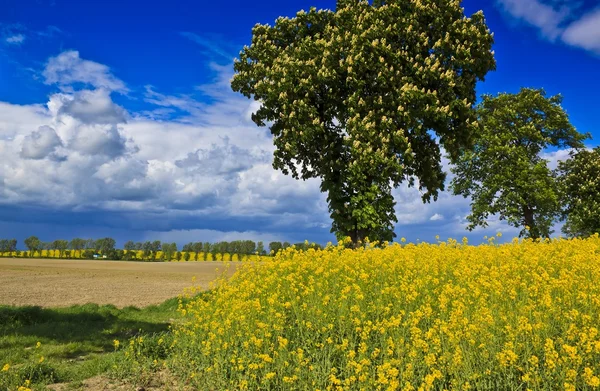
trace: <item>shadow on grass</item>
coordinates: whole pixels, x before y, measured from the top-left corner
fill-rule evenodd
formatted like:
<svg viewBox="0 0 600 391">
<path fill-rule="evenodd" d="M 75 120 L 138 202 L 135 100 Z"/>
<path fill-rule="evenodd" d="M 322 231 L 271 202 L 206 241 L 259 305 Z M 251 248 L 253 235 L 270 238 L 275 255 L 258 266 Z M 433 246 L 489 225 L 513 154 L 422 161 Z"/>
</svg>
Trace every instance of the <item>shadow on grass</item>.
<svg viewBox="0 0 600 391">
<path fill-rule="evenodd" d="M 90 353 L 98 353 L 112 351 L 114 339 L 123 341 L 140 333 L 153 333 L 167 331 L 170 318 L 176 317 L 177 300 L 173 299 L 157 306 L 140 309 L 133 307 L 119 309 L 111 305 L 100 306 L 95 304 L 89 304 L 64 308 L 48 309 L 35 306 L 18 307 L 6 306 L 0 306 L 0 334 L 11 339 L 0 338 L 0 350 L 14 348 L 18 341 L 30 342 L 32 338 L 50 344 L 76 344 L 76 348 L 68 355 L 72 357 L 84 356 Z"/>
</svg>

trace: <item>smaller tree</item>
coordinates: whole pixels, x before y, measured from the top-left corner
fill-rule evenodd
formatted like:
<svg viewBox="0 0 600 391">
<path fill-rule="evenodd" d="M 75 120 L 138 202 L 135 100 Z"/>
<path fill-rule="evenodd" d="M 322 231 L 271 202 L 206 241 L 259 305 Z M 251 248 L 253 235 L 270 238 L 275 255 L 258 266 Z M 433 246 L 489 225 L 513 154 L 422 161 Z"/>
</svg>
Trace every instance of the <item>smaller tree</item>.
<svg viewBox="0 0 600 391">
<path fill-rule="evenodd" d="M 221 255 L 221 260 L 225 260 L 225 254 L 227 254 L 228 250 L 228 242 L 224 241 L 222 241 L 217 243 L 218 251 Z"/>
<path fill-rule="evenodd" d="M 35 236 L 31 236 L 27 238 L 26 238 L 24 242 L 25 245 L 29 251 L 31 256 L 34 256 L 36 252 L 40 252 L 42 248 L 42 242 Z"/>
<path fill-rule="evenodd" d="M 103 238 L 96 241 L 95 248 L 100 254 L 109 256 L 108 255 L 109 253 L 115 249 L 116 241 L 112 238 Z"/>
<path fill-rule="evenodd" d="M 61 258 L 65 256 L 65 252 L 69 245 L 69 242 L 66 240 L 55 240 L 53 243 L 53 248 L 59 252 L 59 258 Z"/>
<path fill-rule="evenodd" d="M 565 221 L 562 231 L 570 237 L 588 237 L 596 233 L 600 233 L 600 146 L 592 150 L 581 150 L 577 152 L 572 152 L 568 160 L 559 162 L 558 168 L 555 172 L 558 178 L 563 208 L 561 220 Z"/>
<path fill-rule="evenodd" d="M 299 243 L 295 243 L 294 246 L 297 250 L 302 251 L 306 251 L 308 248 L 307 244 L 304 242 L 297 242 Z"/>
<path fill-rule="evenodd" d="M 142 249 L 143 253 L 142 255 L 143 259 L 148 259 L 150 255 L 152 252 L 152 242 L 148 241 L 147 241 L 142 244 Z"/>
<path fill-rule="evenodd" d="M 96 246 L 96 240 L 92 239 L 88 239 L 86 241 L 85 239 L 85 244 L 84 248 L 87 250 L 90 250 L 94 251 L 97 249 Z"/>
<path fill-rule="evenodd" d="M 204 241 L 202 250 L 203 252 L 203 260 L 206 261 L 208 260 L 208 255 L 211 251 L 211 243 L 209 242 L 205 242 Z"/>
<path fill-rule="evenodd" d="M 487 226 L 488 215 L 498 215 L 501 220 L 505 220 L 512 226 L 522 228 L 520 235 L 534 238 L 547 237 L 552 233 L 551 228 L 561 212 L 557 183 L 540 152 L 549 147 L 562 147 L 581 148 L 587 135 L 579 134 L 571 124 L 567 115 L 561 106 L 562 98 L 559 94 L 548 98 L 543 90 L 523 88 L 518 94 L 500 94 L 495 97 L 486 94 L 477 108 L 480 131 L 473 150 L 465 151 L 452 171 L 456 175 L 451 184 L 453 194 L 471 198 L 471 213 L 467 218 L 469 231 L 478 226 Z"/>
<path fill-rule="evenodd" d="M 161 251 L 162 248 L 161 241 L 156 240 L 158 241 L 153 241 L 151 245 L 151 249 L 152 255 L 154 260 L 156 260 L 158 252 Z"/>
<path fill-rule="evenodd" d="M 73 238 L 75 239 L 72 239 L 69 245 L 70 249 L 74 250 L 74 252 L 80 255 L 81 255 L 81 251 L 85 248 L 86 243 L 86 239 L 77 238 Z"/>
<path fill-rule="evenodd" d="M 190 257 L 190 252 L 185 252 L 185 253 L 183 257 L 185 262 L 189 261 Z"/>
<path fill-rule="evenodd" d="M 265 251 L 264 245 L 262 241 L 260 241 L 256 243 L 256 252 L 260 255 L 265 255 L 266 252 Z"/>
<path fill-rule="evenodd" d="M 199 261 L 198 260 L 199 253 L 201 253 L 203 249 L 203 245 L 202 242 L 196 242 L 192 244 L 192 249 L 195 254 L 195 261 Z"/>
<path fill-rule="evenodd" d="M 18 243 L 16 239 L 9 239 L 7 245 L 7 250 L 9 253 L 16 252 L 17 250 L 17 243 Z"/>
<path fill-rule="evenodd" d="M 213 261 L 216 261 L 217 259 L 217 255 L 219 251 L 218 244 L 216 243 L 212 243 L 210 247 L 212 258 Z"/>
<path fill-rule="evenodd" d="M 280 242 L 270 242 L 269 245 L 269 249 L 272 254 L 275 255 L 283 248 L 283 244 Z"/>
<path fill-rule="evenodd" d="M 163 257 L 163 259 L 167 261 L 171 261 L 177 252 L 177 247 L 176 243 L 166 243 L 162 245 Z"/>
</svg>

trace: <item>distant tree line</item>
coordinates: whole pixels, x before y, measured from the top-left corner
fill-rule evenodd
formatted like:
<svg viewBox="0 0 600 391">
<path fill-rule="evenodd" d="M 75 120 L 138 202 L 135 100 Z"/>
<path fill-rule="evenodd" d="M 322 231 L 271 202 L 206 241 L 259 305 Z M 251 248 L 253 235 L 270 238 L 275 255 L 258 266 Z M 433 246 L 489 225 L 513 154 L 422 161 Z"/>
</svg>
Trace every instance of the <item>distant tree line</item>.
<svg viewBox="0 0 600 391">
<path fill-rule="evenodd" d="M 0 239 L 0 253 L 5 252 L 13 252 L 17 251 L 17 240 L 15 239 Z"/>
<path fill-rule="evenodd" d="M 267 251 L 262 241 L 255 242 L 251 240 L 222 241 L 217 243 L 203 242 L 191 242 L 187 244 L 179 251 L 177 244 L 158 241 L 149 241 L 141 242 L 127 241 L 122 249 L 116 249 L 116 241 L 112 238 L 90 239 L 77 238 L 70 240 L 56 240 L 48 242 L 41 241 L 37 236 L 29 236 L 24 242 L 27 251 L 20 252 L 17 248 L 17 239 L 0 239 L 0 255 L 8 256 L 95 259 L 121 260 L 132 261 L 138 260 L 143 261 L 205 261 L 210 260 L 225 259 L 226 254 L 233 260 L 233 255 L 237 255 L 237 260 L 244 260 L 253 255 L 273 255 L 282 250 L 293 246 L 288 242 L 270 242 Z M 314 243 L 302 242 L 294 245 L 297 250 L 322 249 L 320 245 Z"/>
</svg>

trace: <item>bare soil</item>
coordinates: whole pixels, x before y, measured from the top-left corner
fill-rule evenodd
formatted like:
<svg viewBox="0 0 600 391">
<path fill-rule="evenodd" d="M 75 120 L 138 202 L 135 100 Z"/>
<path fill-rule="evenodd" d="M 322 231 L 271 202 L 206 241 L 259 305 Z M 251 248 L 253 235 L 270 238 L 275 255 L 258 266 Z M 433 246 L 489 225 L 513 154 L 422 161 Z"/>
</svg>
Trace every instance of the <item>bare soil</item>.
<svg viewBox="0 0 600 391">
<path fill-rule="evenodd" d="M 80 260 L 60 259 L 0 258 L 0 304 L 9 305 L 35 305 L 45 307 L 57 307 L 88 303 L 105 304 L 112 304 L 120 308 L 131 305 L 139 307 L 160 303 L 182 293 L 184 289 L 193 285 L 208 289 L 211 282 L 224 275 L 229 277 L 240 264 L 236 262 L 188 262 L 184 263 L 168 262 L 153 263 L 135 262 Z M 191 281 L 195 277 L 195 284 Z"/>
<path fill-rule="evenodd" d="M 142 391 L 166 391 L 175 390 L 190 391 L 189 387 L 179 385 L 177 381 L 167 372 L 163 371 L 154 374 L 151 379 L 145 379 L 144 386 L 135 386 L 126 382 L 108 378 L 108 377 L 101 375 L 93 377 L 82 382 L 68 383 L 59 383 L 47 386 L 48 389 L 52 391 Z"/>
</svg>

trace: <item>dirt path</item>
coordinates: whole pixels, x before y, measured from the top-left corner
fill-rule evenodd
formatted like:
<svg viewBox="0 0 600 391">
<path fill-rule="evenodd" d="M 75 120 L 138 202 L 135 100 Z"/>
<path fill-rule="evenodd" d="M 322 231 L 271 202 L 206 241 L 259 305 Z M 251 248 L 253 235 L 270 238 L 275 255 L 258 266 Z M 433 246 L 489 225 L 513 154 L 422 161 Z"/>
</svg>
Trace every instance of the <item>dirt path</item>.
<svg viewBox="0 0 600 391">
<path fill-rule="evenodd" d="M 141 307 L 160 303 L 181 293 L 183 289 L 192 285 L 192 278 L 196 277 L 196 284 L 208 289 L 209 283 L 224 273 L 231 275 L 240 264 L 235 262 L 226 262 L 155 263 L 80 260 L 38 259 L 8 259 L 0 258 L 0 304 L 17 305 L 36 305 L 46 307 L 66 306 L 86 303 L 111 304 L 121 307 L 132 305 Z"/>
</svg>

